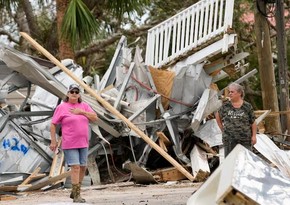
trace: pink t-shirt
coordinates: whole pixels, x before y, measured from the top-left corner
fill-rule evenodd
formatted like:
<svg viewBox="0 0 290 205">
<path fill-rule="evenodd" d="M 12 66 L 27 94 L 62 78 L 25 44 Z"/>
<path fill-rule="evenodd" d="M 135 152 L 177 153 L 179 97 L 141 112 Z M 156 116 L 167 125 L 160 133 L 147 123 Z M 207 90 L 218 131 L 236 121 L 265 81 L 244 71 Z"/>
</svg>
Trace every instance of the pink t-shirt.
<svg viewBox="0 0 290 205">
<path fill-rule="evenodd" d="M 66 102 L 64 102 L 59 105 L 56 108 L 52 118 L 52 123 L 56 125 L 56 124 L 60 124 L 62 129 L 62 149 L 66 149 L 83 148 L 88 147 L 89 125 L 89 121 L 87 117 L 83 115 L 79 114 L 74 114 L 70 112 L 71 107 L 72 108 L 79 108 L 87 112 L 94 112 L 90 106 L 87 103 L 83 102 L 74 104 Z"/>
</svg>

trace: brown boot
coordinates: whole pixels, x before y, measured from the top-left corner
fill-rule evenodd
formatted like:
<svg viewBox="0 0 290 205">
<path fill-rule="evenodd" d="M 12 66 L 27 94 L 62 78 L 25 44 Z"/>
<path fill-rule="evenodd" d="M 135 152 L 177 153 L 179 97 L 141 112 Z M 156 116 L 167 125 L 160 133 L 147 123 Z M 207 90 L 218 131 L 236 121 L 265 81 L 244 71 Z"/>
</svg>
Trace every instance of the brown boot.
<svg viewBox="0 0 290 205">
<path fill-rule="evenodd" d="M 80 194 L 80 184 L 73 184 L 72 187 L 73 185 L 73 190 L 72 194 L 73 193 L 72 195 L 74 196 L 73 201 L 74 202 L 80 203 L 84 203 L 87 201 L 81 197 Z"/>
<path fill-rule="evenodd" d="M 72 184 L 70 196 L 69 194 L 69 198 L 73 199 L 75 195 L 76 191 L 76 186 L 73 185 L 75 184 Z"/>
<path fill-rule="evenodd" d="M 76 186 L 72 186 L 72 188 L 70 196 L 71 199 L 74 199 L 74 195 L 76 191 L 75 192 Z M 79 183 L 80 185 L 81 187 L 81 182 Z M 74 187 L 75 187 L 75 188 L 74 189 Z"/>
<path fill-rule="evenodd" d="M 75 187 L 72 183 L 72 188 L 70 196 L 71 199 L 73 199 L 76 191 L 76 185 Z"/>
</svg>

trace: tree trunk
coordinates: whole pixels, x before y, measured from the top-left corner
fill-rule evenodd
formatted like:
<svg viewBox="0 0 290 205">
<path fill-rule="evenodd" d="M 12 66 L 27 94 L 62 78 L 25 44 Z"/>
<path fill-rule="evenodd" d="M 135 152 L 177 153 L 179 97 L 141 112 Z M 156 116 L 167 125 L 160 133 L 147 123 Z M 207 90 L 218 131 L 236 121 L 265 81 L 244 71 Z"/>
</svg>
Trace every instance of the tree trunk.
<svg viewBox="0 0 290 205">
<path fill-rule="evenodd" d="M 26 17 L 23 7 L 23 3 L 22 5 L 21 2 L 17 8 L 17 11 L 15 17 L 15 21 L 17 24 L 19 31 L 25 32 L 29 34 L 30 34 L 30 30 Z M 30 49 L 29 43 L 26 41 L 25 41 L 21 36 L 19 46 L 20 44 L 20 50 L 28 54 L 32 54 L 31 50 Z"/>
<path fill-rule="evenodd" d="M 28 26 L 29 26 L 31 36 L 35 39 L 36 39 L 41 35 L 41 31 L 38 26 L 36 18 L 33 12 L 33 9 L 31 4 L 30 1 L 24 0 L 22 0 L 21 3 L 22 6 L 24 10 Z"/>
<path fill-rule="evenodd" d="M 286 47 L 287 43 L 285 33 L 284 9 L 284 0 L 279 0 L 281 1 L 276 1 L 276 13 L 275 17 L 276 21 L 277 39 L 278 58 L 278 62 L 280 86 L 280 110 L 283 111 L 288 111 L 289 109 L 289 83 L 288 76 L 287 55 Z M 290 130 L 290 113 L 283 115 L 281 115 L 281 120 L 282 132 L 288 134 Z M 290 137 L 288 137 L 288 142 L 290 138 Z"/>
<path fill-rule="evenodd" d="M 263 109 L 268 110 L 275 111 L 279 111 L 279 108 L 276 88 L 276 84 L 273 63 L 272 57 L 271 44 L 269 32 L 269 28 L 267 20 L 265 16 L 266 12 L 266 6 L 263 0 L 257 0 L 257 6 L 255 10 L 255 29 L 257 49 L 257 53 L 259 65 L 259 69 L 261 84 L 262 95 L 263 105 Z M 267 133 L 281 133 L 281 129 L 280 118 L 278 115 L 273 117 L 266 118 L 265 123 Z"/>
<path fill-rule="evenodd" d="M 61 29 L 63 18 L 64 16 L 70 1 L 71 0 L 56 0 L 57 19 L 58 38 L 59 44 L 59 53 L 58 57 L 59 59 L 63 59 L 67 58 L 74 59 L 74 52 L 72 47 L 70 43 L 61 37 Z"/>
</svg>

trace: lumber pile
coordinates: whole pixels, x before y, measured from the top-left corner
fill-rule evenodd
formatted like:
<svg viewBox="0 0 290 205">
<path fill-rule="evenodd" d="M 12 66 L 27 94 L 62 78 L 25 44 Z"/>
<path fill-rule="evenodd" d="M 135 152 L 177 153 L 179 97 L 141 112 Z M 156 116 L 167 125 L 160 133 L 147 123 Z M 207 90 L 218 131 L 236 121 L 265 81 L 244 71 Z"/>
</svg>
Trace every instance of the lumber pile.
<svg viewBox="0 0 290 205">
<path fill-rule="evenodd" d="M 38 167 L 24 180 L 19 184 L 17 185 L 12 186 L 3 184 L 0 186 L 0 201 L 14 200 L 17 199 L 17 192 L 23 192 L 40 191 L 38 190 L 44 191 L 50 188 L 54 187 L 58 187 L 64 184 L 67 177 L 69 177 L 71 171 L 66 171 L 64 165 L 64 156 L 63 151 L 59 150 L 54 154 L 54 155 L 51 167 L 49 173 L 39 173 L 41 169 L 42 168 Z M 14 179 L 10 179 L 11 182 Z"/>
</svg>

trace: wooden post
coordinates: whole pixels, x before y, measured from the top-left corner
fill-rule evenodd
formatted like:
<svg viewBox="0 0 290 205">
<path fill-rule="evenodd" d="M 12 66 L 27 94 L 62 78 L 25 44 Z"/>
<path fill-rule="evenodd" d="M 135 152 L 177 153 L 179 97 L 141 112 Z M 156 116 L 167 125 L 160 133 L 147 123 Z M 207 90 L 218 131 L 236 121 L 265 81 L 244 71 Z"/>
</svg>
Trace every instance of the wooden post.
<svg viewBox="0 0 290 205">
<path fill-rule="evenodd" d="M 269 28 L 267 20 L 265 16 L 266 12 L 266 8 L 265 1 L 261 0 L 256 0 L 257 6 L 255 13 L 255 29 L 256 39 L 257 51 L 259 66 L 259 71 L 261 84 L 263 107 L 266 110 L 279 111 L 279 107 L 276 86 L 277 88 L 275 77 L 272 56 L 270 36 L 269 32 Z M 265 120 L 266 129 L 268 133 L 281 133 L 280 116 L 275 116 L 277 117 L 272 117 Z"/>
<path fill-rule="evenodd" d="M 167 153 L 162 149 L 152 140 L 145 134 L 135 125 L 124 116 L 110 104 L 100 96 L 91 88 L 76 76 L 59 61 L 45 49 L 40 45 L 26 33 L 24 32 L 20 32 L 20 35 L 27 40 L 30 44 L 44 55 L 56 65 L 61 69 L 76 82 L 85 89 L 88 93 L 94 97 L 107 109 L 113 114 L 123 121 L 124 122 L 137 134 L 147 143 L 167 160 L 183 174 L 191 181 L 193 181 L 194 177 L 183 167 L 174 159 Z"/>
<path fill-rule="evenodd" d="M 283 111 L 288 111 L 289 109 L 289 90 L 288 73 L 287 58 L 286 45 L 287 45 L 285 33 L 284 8 L 284 0 L 277 0 L 276 3 L 276 8 L 275 17 L 276 21 L 277 39 L 278 61 L 279 76 L 280 92 L 280 110 Z M 287 130 L 287 134 L 289 134 L 290 130 L 290 114 L 285 114 L 287 115 L 281 115 L 281 123 L 282 131 L 284 134 Z M 288 136 L 288 141 L 290 141 L 289 138 Z"/>
</svg>

